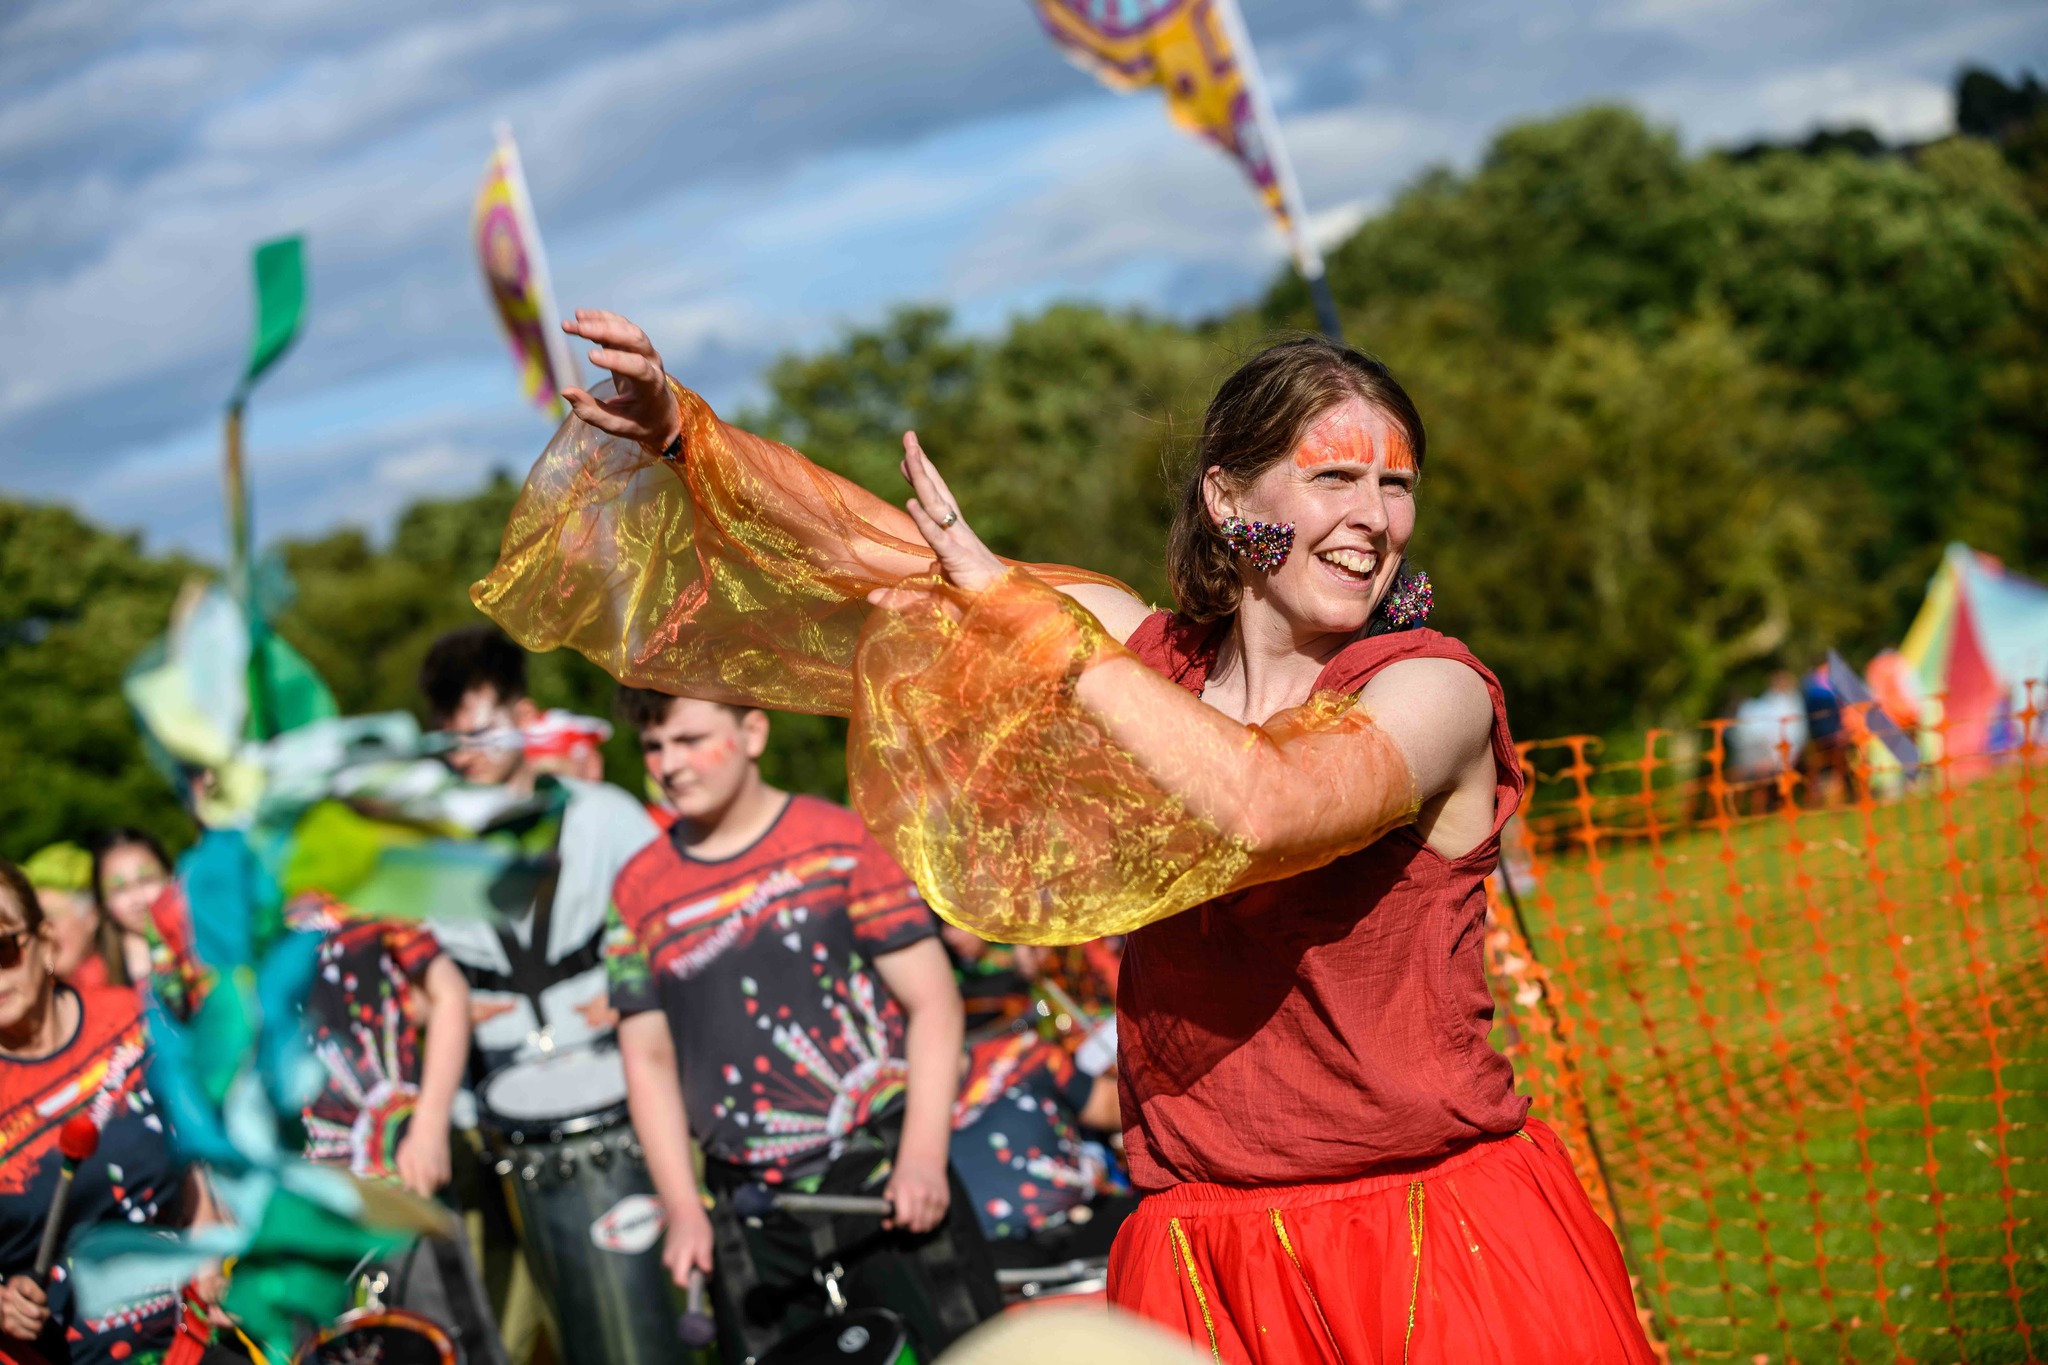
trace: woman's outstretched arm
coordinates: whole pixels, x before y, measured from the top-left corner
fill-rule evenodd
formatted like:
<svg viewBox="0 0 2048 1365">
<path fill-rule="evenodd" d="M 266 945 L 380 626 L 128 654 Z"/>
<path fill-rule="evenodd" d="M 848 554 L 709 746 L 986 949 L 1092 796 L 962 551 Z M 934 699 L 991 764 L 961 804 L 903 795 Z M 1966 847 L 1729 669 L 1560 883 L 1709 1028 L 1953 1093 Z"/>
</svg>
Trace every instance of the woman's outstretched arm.
<svg viewBox="0 0 2048 1365">
<path fill-rule="evenodd" d="M 473 601 L 529 648 L 574 647 L 629 684 L 738 704 L 847 715 L 853 707 L 852 657 L 872 592 L 934 573 L 937 558 L 918 528 L 916 510 L 899 509 L 783 446 L 726 424 L 696 395 L 670 380 L 646 333 L 618 314 L 582 310 L 564 329 L 595 343 L 590 358 L 614 375 L 614 393 L 600 397 L 580 388 L 564 392 L 574 413 L 532 471 L 508 525 L 497 567 L 472 590 Z M 1058 586 L 1085 585 L 1099 601 L 1133 594 L 1109 578 L 1059 566 L 1038 566 L 1039 574 Z"/>
</svg>

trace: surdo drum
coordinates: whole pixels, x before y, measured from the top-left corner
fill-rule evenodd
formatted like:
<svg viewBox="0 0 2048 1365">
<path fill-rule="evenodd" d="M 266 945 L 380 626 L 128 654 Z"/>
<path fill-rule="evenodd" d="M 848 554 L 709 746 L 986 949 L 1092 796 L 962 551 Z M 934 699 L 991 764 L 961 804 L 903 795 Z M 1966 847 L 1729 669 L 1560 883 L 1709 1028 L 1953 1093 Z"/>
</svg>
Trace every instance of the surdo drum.
<svg viewBox="0 0 2048 1365">
<path fill-rule="evenodd" d="M 677 1356 L 675 1326 L 679 1309 L 673 1283 L 661 1260 L 666 1219 L 629 1122 L 623 1064 L 615 1047 L 577 1047 L 504 1067 L 487 1078 L 479 1092 L 480 1125 L 497 1173 L 505 1183 L 523 1249 L 551 1313 L 566 1365 L 672 1365 Z"/>
<path fill-rule="evenodd" d="M 755 1365 L 918 1365 L 918 1359 L 902 1319 L 887 1309 L 863 1309 L 828 1318 L 778 1343 L 759 1357 Z"/>
</svg>

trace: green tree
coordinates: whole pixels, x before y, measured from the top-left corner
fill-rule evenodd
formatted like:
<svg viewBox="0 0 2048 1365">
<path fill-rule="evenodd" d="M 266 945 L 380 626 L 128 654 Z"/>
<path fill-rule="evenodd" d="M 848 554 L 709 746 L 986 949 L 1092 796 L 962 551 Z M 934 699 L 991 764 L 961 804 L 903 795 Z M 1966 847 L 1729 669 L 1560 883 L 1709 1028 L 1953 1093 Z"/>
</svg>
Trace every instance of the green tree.
<svg viewBox="0 0 2048 1365">
<path fill-rule="evenodd" d="M 119 685 L 123 672 L 138 652 L 164 629 L 180 584 L 195 566 L 180 559 L 145 556 L 134 536 L 107 534 L 66 509 L 0 500 L 0 696 L 7 700 L 0 722 L 0 855 L 17 861 L 46 843 L 119 824 L 138 825 L 177 847 L 189 838 L 193 829 L 161 779 L 147 765 Z"/>
</svg>

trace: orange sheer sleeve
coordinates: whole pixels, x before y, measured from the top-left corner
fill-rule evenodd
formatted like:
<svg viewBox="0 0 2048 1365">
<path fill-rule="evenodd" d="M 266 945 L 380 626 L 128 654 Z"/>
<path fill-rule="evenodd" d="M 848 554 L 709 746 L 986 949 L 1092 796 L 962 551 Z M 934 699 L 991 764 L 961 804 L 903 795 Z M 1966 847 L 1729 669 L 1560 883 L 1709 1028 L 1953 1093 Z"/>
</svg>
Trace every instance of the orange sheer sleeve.
<svg viewBox="0 0 2048 1365">
<path fill-rule="evenodd" d="M 850 714 L 853 704 L 852 664 L 856 640 L 871 611 L 866 594 L 933 571 L 935 559 L 905 512 L 783 446 L 722 422 L 700 396 L 677 385 L 685 452 L 674 465 L 570 417 L 562 426 L 526 481 L 508 524 L 497 566 L 471 590 L 474 603 L 530 650 L 572 647 L 630 685 L 725 702 L 815 713 Z M 1037 567 L 1049 582 L 1121 585 L 1108 577 L 1059 566 Z"/>
<path fill-rule="evenodd" d="M 1328 692 L 1254 727 L 1238 724 L 1153 672 L 1106 635 L 1086 610 L 1025 571 L 1015 570 L 973 598 L 929 581 L 897 609 L 877 615 L 862 638 L 855 670 L 859 689 L 848 758 L 854 805 L 943 917 L 984 937 L 1014 943 L 1071 943 L 1127 932 L 1234 890 L 1306 871 L 1366 845 L 1415 817 L 1414 783 L 1402 750 L 1352 697 Z"/>
<path fill-rule="evenodd" d="M 1415 816 L 1414 783 L 1400 748 L 1349 695 L 1321 694 L 1257 727 L 1238 724 L 1146 668 L 1056 585 L 1115 581 L 1074 569 L 1017 567 L 973 596 L 946 585 L 907 514 L 777 444 L 722 423 L 697 396 L 682 389 L 685 457 L 675 466 L 570 419 L 537 464 L 516 505 L 496 569 L 472 590 L 475 603 L 532 650 L 572 646 L 627 683 L 732 703 L 853 716 L 848 769 L 853 805 L 945 919 L 997 941 L 1040 944 L 1080 942 L 1124 932 L 1243 887 L 1305 871 L 1365 845 Z M 887 610 L 866 603 L 875 588 L 897 589 Z"/>
</svg>

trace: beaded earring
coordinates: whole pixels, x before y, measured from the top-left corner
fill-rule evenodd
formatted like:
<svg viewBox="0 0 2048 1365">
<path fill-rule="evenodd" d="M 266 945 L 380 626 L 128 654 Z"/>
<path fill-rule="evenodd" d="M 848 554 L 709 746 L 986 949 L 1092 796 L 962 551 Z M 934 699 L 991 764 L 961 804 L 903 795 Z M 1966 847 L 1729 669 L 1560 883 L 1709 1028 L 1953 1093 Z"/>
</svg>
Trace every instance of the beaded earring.
<svg viewBox="0 0 2048 1365">
<path fill-rule="evenodd" d="M 1271 573 L 1283 564 L 1291 550 L 1295 535 L 1294 523 L 1266 523 L 1262 521 L 1247 522 L 1235 515 L 1224 519 L 1219 529 L 1232 555 L 1246 559 L 1255 569 Z"/>
<path fill-rule="evenodd" d="M 1410 568 L 1404 565 L 1376 610 L 1367 632 L 1368 637 L 1416 628 L 1425 622 L 1433 609 L 1433 589 L 1426 571 Z"/>
</svg>

